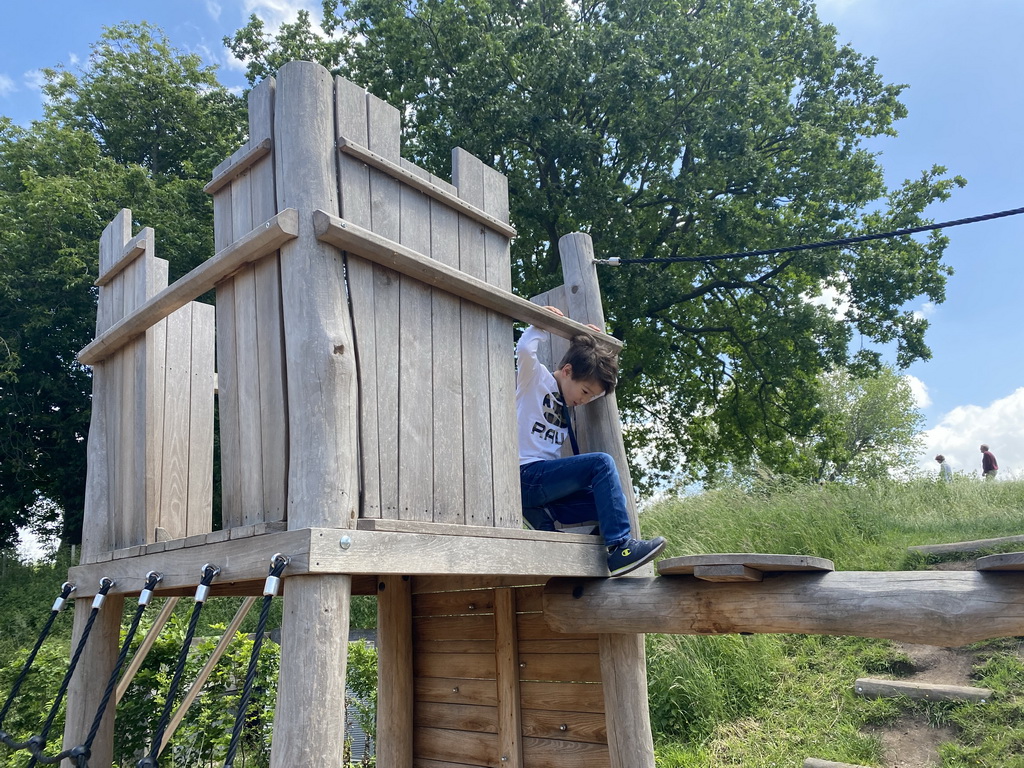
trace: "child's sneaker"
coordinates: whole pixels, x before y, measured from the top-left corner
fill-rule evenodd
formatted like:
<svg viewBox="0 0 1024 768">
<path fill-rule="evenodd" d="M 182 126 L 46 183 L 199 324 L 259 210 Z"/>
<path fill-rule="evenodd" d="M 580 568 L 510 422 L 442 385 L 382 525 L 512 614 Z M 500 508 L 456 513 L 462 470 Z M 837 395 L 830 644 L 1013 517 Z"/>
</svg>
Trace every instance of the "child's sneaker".
<svg viewBox="0 0 1024 768">
<path fill-rule="evenodd" d="M 624 575 L 651 561 L 664 547 L 666 543 L 664 538 L 657 537 L 650 540 L 639 540 L 630 538 L 616 547 L 609 550 L 608 559 L 608 568 L 612 577 Z"/>
</svg>

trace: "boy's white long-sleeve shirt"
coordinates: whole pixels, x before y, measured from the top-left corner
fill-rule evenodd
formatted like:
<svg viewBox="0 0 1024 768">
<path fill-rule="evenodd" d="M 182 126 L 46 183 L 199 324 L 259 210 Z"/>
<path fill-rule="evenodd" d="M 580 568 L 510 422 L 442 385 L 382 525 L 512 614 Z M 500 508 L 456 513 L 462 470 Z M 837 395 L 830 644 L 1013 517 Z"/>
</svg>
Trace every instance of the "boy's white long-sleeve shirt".
<svg viewBox="0 0 1024 768">
<path fill-rule="evenodd" d="M 520 466 L 542 460 L 560 459 L 562 446 L 567 438 L 568 426 L 565 416 L 566 411 L 560 393 L 557 381 L 549 370 L 537 359 L 537 351 L 545 333 L 531 326 L 521 336 L 516 348 L 517 360 L 517 376 L 516 401 Z"/>
</svg>

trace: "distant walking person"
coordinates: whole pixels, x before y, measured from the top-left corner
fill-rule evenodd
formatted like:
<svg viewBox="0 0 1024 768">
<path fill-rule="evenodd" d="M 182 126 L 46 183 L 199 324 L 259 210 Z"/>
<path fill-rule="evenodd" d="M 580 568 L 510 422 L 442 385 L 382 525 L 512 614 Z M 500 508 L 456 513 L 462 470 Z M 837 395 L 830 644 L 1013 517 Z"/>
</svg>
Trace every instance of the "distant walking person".
<svg viewBox="0 0 1024 768">
<path fill-rule="evenodd" d="M 982 454 L 982 469 L 983 477 L 987 480 L 995 480 L 998 470 L 998 465 L 996 459 L 990 450 L 988 445 L 983 444 L 979 447 Z"/>
<path fill-rule="evenodd" d="M 943 455 L 941 454 L 935 456 L 935 460 L 940 464 L 940 471 L 939 480 L 948 482 L 952 480 L 952 471 L 950 466 Z"/>
</svg>

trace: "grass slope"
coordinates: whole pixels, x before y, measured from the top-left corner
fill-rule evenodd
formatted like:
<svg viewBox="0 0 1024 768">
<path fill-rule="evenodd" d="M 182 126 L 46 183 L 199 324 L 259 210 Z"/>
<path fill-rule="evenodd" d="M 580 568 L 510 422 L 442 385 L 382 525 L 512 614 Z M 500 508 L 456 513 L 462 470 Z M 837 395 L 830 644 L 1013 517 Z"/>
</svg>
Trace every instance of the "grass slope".
<svg viewBox="0 0 1024 768">
<path fill-rule="evenodd" d="M 890 723 L 909 711 L 924 712 L 931 722 L 957 726 L 959 741 L 942 747 L 942 766 L 1024 768 L 1024 670 L 1019 639 L 1011 638 L 977 645 L 976 683 L 997 690 L 995 701 L 986 705 L 917 704 L 888 700 L 866 701 L 852 695 L 852 683 L 858 676 L 900 675 L 908 661 L 889 641 L 845 637 L 760 635 L 762 636 L 648 636 L 651 713 L 659 768 L 799 768 L 806 756 L 873 766 L 882 765 L 879 741 L 860 732 L 865 725 Z M 664 535 L 669 539 L 668 556 L 720 552 L 756 552 L 815 555 L 833 560 L 838 570 L 894 570 L 927 568 L 930 559 L 906 553 L 909 545 L 963 541 L 1024 534 L 1024 482 L 983 483 L 960 477 L 950 485 L 924 481 L 870 486 L 780 487 L 746 490 L 734 488 L 655 503 L 641 518 L 644 535 Z"/>
</svg>

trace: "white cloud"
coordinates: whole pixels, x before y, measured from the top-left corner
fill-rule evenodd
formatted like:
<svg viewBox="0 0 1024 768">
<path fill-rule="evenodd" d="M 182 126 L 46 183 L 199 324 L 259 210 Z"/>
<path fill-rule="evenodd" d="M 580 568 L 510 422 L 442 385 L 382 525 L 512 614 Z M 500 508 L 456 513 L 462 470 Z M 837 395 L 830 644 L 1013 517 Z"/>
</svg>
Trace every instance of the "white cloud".
<svg viewBox="0 0 1024 768">
<path fill-rule="evenodd" d="M 921 380 L 915 376 L 907 374 L 904 378 L 909 386 L 915 401 L 916 406 L 921 409 L 926 408 L 931 405 L 931 399 L 926 384 Z"/>
<path fill-rule="evenodd" d="M 920 309 L 914 311 L 913 314 L 916 319 L 925 319 L 931 317 L 936 312 L 936 305 L 932 302 L 925 302 Z"/>
<path fill-rule="evenodd" d="M 39 69 L 34 70 L 30 70 L 24 73 L 23 80 L 28 87 L 33 90 L 41 90 L 46 81 L 46 77 L 43 71 Z"/>
<path fill-rule="evenodd" d="M 1005 397 L 994 401 L 987 406 L 967 405 L 955 408 L 944 415 L 936 426 L 922 433 L 925 449 L 920 465 L 926 472 L 935 473 L 934 455 L 940 453 L 944 454 L 954 471 L 980 476 L 981 460 L 979 444 L 987 443 L 998 460 L 1000 477 L 1024 475 L 1024 440 L 1020 439 L 1024 431 L 1024 386 Z"/>
<path fill-rule="evenodd" d="M 272 35 L 276 33 L 282 24 L 296 21 L 299 10 L 308 10 L 313 20 L 318 22 L 321 18 L 321 8 L 320 3 L 309 0 L 244 0 L 243 4 L 245 17 L 254 14 L 264 22 L 265 30 Z"/>
<path fill-rule="evenodd" d="M 17 90 L 17 87 L 12 79 L 8 76 L 4 74 L 0 74 L 0 97 L 4 97 L 12 93 Z"/>
<path fill-rule="evenodd" d="M 219 21 L 221 16 L 222 8 L 221 4 L 215 0 L 206 0 L 206 10 L 210 17 L 216 21 Z"/>
</svg>

